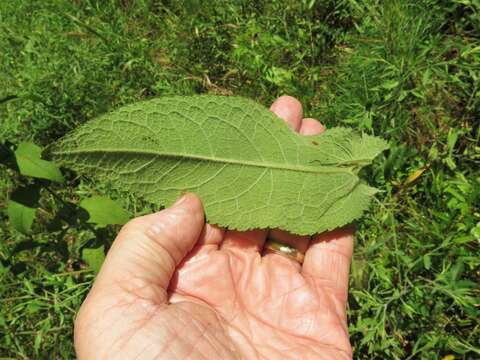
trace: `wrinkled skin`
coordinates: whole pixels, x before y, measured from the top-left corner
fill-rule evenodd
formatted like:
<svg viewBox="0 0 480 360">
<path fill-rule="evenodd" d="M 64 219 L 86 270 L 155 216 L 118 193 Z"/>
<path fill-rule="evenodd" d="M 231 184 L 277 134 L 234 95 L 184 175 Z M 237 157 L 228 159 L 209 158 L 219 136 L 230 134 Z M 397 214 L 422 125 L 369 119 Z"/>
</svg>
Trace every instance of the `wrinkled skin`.
<svg viewBox="0 0 480 360">
<path fill-rule="evenodd" d="M 137 218 L 125 225 L 116 239 L 90 293 L 82 306 L 75 323 L 75 345 L 79 359 L 269 359 L 348 359 L 352 356 L 348 335 L 345 309 L 346 305 L 349 267 L 353 244 L 352 231 L 343 229 L 311 238 L 295 236 L 279 231 L 271 231 L 270 236 L 295 246 L 306 254 L 303 266 L 291 259 L 277 254 L 261 254 L 267 233 L 259 230 L 246 232 L 225 231 L 205 223 L 201 201 L 194 194 L 187 194 L 172 207 L 157 213 Z M 270 108 L 295 131 L 307 136 L 323 132 L 323 125 L 312 119 L 303 119 L 301 104 L 293 98 L 282 96 Z"/>
</svg>

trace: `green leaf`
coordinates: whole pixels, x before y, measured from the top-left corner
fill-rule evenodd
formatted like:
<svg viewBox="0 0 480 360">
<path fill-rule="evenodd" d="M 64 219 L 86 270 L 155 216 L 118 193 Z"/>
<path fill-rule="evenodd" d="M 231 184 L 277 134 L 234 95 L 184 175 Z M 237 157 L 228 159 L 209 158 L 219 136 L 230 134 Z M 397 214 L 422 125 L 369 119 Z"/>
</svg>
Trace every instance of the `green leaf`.
<svg viewBox="0 0 480 360">
<path fill-rule="evenodd" d="M 41 159 L 41 155 L 42 149 L 38 146 L 32 143 L 26 142 L 21 142 L 15 152 L 15 157 L 21 174 L 27 176 L 59 182 L 63 182 L 64 179 L 58 167 L 52 162 Z"/>
<path fill-rule="evenodd" d="M 428 270 L 431 268 L 431 260 L 430 256 L 426 254 L 426 255 L 423 256 L 423 261 L 425 269 Z"/>
<path fill-rule="evenodd" d="M 36 209 L 24 205 L 16 201 L 10 200 L 7 207 L 7 214 L 9 218 L 11 226 L 16 230 L 24 234 L 29 233 L 31 229 L 35 215 Z"/>
<path fill-rule="evenodd" d="M 461 57 L 466 57 L 473 54 L 478 53 L 480 53 L 480 45 L 472 48 L 470 48 L 466 50 L 461 53 Z"/>
<path fill-rule="evenodd" d="M 29 186 L 21 187 L 15 190 L 10 196 L 7 208 L 7 214 L 13 228 L 22 233 L 26 234 L 30 232 L 34 218 L 40 195 L 40 187 L 33 185 Z"/>
<path fill-rule="evenodd" d="M 94 196 L 87 199 L 82 200 L 79 205 L 87 211 L 89 215 L 89 219 L 88 222 L 93 223 L 102 227 L 108 225 L 118 224 L 122 225 L 126 223 L 129 219 L 129 215 L 121 206 L 121 205 L 107 197 L 99 196 Z"/>
<path fill-rule="evenodd" d="M 208 222 L 239 230 L 258 228 L 277 228 L 300 234 L 314 234 L 342 226 L 361 216 L 376 190 L 361 182 L 357 175 L 360 168 L 370 163 L 372 159 L 387 147 L 383 140 L 344 128 L 331 129 L 320 135 L 304 137 L 292 132 L 285 122 L 264 107 L 250 100 L 238 97 L 204 96 L 181 97 L 177 96 L 156 99 L 127 106 L 85 124 L 52 147 L 51 153 L 56 160 L 80 172 L 85 172 L 109 181 L 116 187 L 140 196 L 156 204 L 169 206 L 185 191 L 195 192 L 202 198 Z"/>
<path fill-rule="evenodd" d="M 475 227 L 472 228 L 470 232 L 475 238 L 478 241 L 480 241 L 480 222 L 478 222 Z"/>
<path fill-rule="evenodd" d="M 96 273 L 98 273 L 105 259 L 104 247 L 103 245 L 97 248 L 84 248 L 82 252 L 82 260 Z"/>
<path fill-rule="evenodd" d="M 383 88 L 389 90 L 396 88 L 399 86 L 399 81 L 395 80 L 387 80 L 380 86 Z"/>
</svg>

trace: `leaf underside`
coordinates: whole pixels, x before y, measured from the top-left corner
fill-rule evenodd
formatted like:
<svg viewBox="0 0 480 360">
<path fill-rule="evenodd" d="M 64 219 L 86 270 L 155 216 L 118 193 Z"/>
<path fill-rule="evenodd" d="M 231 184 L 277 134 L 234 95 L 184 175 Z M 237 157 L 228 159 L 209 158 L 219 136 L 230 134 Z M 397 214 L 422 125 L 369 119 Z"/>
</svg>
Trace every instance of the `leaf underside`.
<svg viewBox="0 0 480 360">
<path fill-rule="evenodd" d="M 208 222 L 233 229 L 277 228 L 304 235 L 319 233 L 342 226 L 361 216 L 375 190 L 360 181 L 357 175 L 359 169 L 372 161 L 387 146 L 383 140 L 344 128 L 334 128 L 321 135 L 304 137 L 296 134 L 279 118 L 266 108 L 250 100 L 241 97 L 197 96 L 186 97 L 176 96 L 155 99 L 130 105 L 86 123 L 54 145 L 50 152 L 56 161 L 79 172 L 87 173 L 108 181 L 119 189 L 127 191 L 160 205 L 169 206 L 185 191 L 195 192 L 202 199 Z"/>
</svg>

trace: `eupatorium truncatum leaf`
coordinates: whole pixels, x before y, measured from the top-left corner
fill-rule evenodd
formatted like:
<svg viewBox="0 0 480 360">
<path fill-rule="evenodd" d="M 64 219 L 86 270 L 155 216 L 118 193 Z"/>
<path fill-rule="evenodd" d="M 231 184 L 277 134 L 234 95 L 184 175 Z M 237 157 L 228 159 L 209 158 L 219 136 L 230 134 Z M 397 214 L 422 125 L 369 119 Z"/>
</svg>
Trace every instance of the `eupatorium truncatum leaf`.
<svg viewBox="0 0 480 360">
<path fill-rule="evenodd" d="M 168 206 L 185 191 L 196 192 L 202 198 L 208 222 L 239 230 L 262 228 L 278 228 L 298 234 L 315 234 L 347 224 L 362 214 L 376 190 L 363 183 L 357 175 L 359 169 L 368 164 L 387 146 L 384 140 L 342 128 L 332 128 L 321 135 L 304 137 L 293 132 L 284 122 L 266 108 L 248 99 L 237 97 L 205 96 L 175 96 L 155 99 L 130 105 L 86 123 L 54 145 L 50 152 L 56 161 L 81 173 L 85 172 L 157 204 Z"/>
</svg>

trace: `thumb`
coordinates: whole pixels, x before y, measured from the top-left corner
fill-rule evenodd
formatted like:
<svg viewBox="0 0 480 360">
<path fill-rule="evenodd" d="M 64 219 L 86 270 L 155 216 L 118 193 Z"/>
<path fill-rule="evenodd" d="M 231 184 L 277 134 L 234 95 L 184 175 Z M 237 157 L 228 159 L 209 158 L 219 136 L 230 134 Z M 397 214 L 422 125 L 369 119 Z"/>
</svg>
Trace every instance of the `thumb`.
<svg viewBox="0 0 480 360">
<path fill-rule="evenodd" d="M 176 267 L 193 247 L 198 239 L 204 225 L 204 211 L 200 200 L 195 194 L 187 194 L 182 197 L 171 207 L 156 213 L 136 218 L 127 223 L 122 229 L 112 245 L 95 283 L 94 288 L 118 286 L 124 291 L 128 291 L 145 299 L 157 302 L 165 302 L 167 298 L 167 291 L 169 283 Z"/>
</svg>

